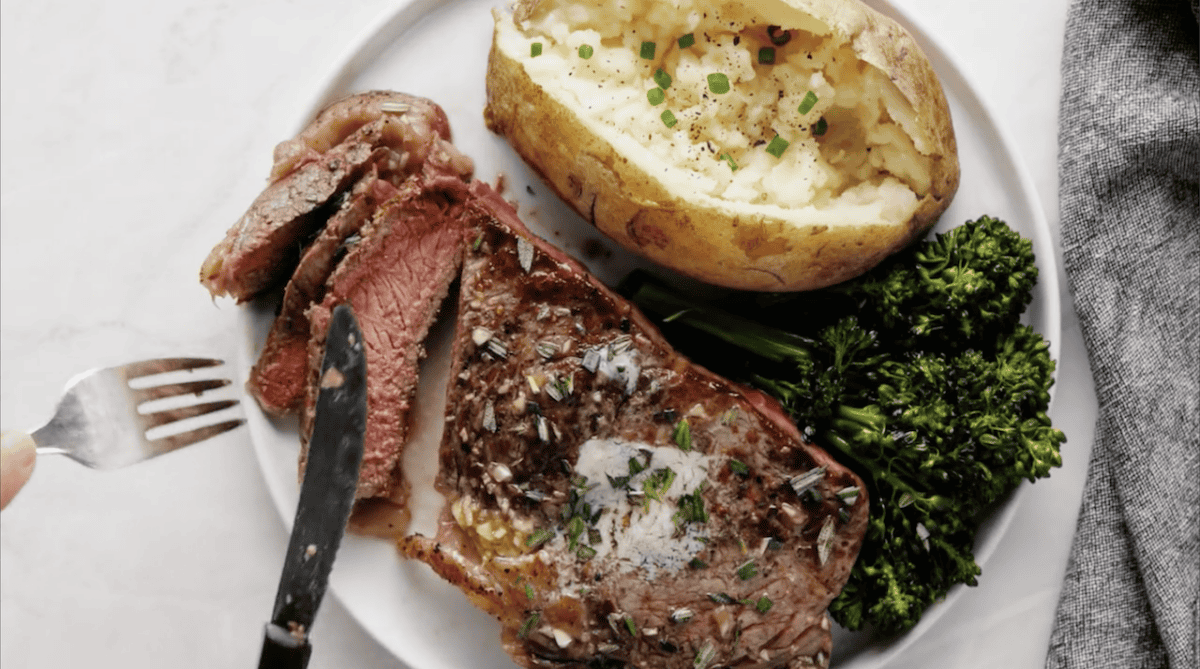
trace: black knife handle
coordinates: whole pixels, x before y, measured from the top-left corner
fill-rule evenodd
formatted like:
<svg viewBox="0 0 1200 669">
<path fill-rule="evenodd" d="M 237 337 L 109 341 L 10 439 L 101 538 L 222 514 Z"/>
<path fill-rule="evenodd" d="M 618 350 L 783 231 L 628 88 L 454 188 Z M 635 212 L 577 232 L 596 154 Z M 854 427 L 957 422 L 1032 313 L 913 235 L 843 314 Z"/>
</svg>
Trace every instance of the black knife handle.
<svg viewBox="0 0 1200 669">
<path fill-rule="evenodd" d="M 265 630 L 262 650 L 259 663 L 259 669 L 303 669 L 307 667 L 312 648 L 305 640 L 299 640 L 286 630 L 272 623 L 268 623 Z"/>
</svg>

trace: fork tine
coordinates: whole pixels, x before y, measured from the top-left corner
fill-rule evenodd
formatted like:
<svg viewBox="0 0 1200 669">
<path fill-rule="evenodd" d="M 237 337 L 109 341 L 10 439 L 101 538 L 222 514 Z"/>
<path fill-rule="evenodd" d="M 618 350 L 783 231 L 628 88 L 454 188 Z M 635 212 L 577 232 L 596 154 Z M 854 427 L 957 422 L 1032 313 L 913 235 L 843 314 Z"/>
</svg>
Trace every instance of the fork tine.
<svg viewBox="0 0 1200 669">
<path fill-rule="evenodd" d="M 168 384 L 138 389 L 131 389 L 131 393 L 138 404 L 164 398 L 191 394 L 198 395 L 205 391 L 230 385 L 231 381 L 227 379 L 210 379 L 192 382 Z"/>
<path fill-rule="evenodd" d="M 224 364 L 222 360 L 206 358 L 195 358 L 182 357 L 178 358 L 164 358 L 140 361 L 128 364 L 120 367 L 127 379 L 131 379 L 146 376 L 176 371 L 191 370 Z"/>
<path fill-rule="evenodd" d="M 150 429 L 185 419 L 200 416 L 234 406 L 239 403 L 235 400 L 222 400 L 165 410 L 141 416 L 145 429 Z"/>
<path fill-rule="evenodd" d="M 245 422 L 241 419 L 235 419 L 156 439 L 150 442 L 152 446 L 158 454 L 164 454 L 195 443 L 208 439 L 238 427 Z"/>
</svg>

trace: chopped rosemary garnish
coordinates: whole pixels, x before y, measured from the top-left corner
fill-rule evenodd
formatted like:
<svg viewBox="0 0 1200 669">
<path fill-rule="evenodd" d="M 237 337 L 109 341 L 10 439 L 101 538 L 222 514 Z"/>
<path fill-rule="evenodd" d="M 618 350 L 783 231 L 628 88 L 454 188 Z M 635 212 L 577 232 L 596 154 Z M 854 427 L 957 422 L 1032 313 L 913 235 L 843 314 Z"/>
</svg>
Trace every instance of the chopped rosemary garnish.
<svg viewBox="0 0 1200 669">
<path fill-rule="evenodd" d="M 813 129 L 813 136 L 822 136 L 826 133 L 827 129 L 827 123 L 823 116 L 814 124 Z"/>
<path fill-rule="evenodd" d="M 531 57 L 537 57 L 541 55 L 543 48 L 543 44 L 539 42 L 535 42 L 531 44 Z"/>
<path fill-rule="evenodd" d="M 537 625 L 540 620 L 540 613 L 535 612 L 530 615 L 522 624 L 517 633 L 518 638 L 523 639 L 527 638 L 531 630 Z"/>
<path fill-rule="evenodd" d="M 588 59 L 593 56 L 594 51 L 593 47 L 587 44 L 582 44 L 578 49 L 578 56 L 583 59 Z"/>
<path fill-rule="evenodd" d="M 749 469 L 747 465 L 736 459 L 729 459 L 729 468 L 735 474 L 743 476 L 748 475 Z"/>
<path fill-rule="evenodd" d="M 685 49 L 695 44 L 695 39 L 693 33 L 689 33 L 682 36 L 678 39 L 678 45 L 680 49 Z"/>
<path fill-rule="evenodd" d="M 827 517 L 819 533 L 817 540 L 817 548 L 819 564 L 823 566 L 829 558 L 832 550 L 835 530 L 833 517 Z"/>
<path fill-rule="evenodd" d="M 735 572 L 739 579 L 744 580 L 748 580 L 757 575 L 758 571 L 756 566 L 753 560 L 750 560 L 739 566 Z"/>
<path fill-rule="evenodd" d="M 642 41 L 640 48 L 640 55 L 642 59 L 653 60 L 655 56 L 656 47 L 656 43 L 651 41 Z"/>
<path fill-rule="evenodd" d="M 672 612 L 669 618 L 671 622 L 678 624 L 686 623 L 694 617 L 694 613 L 691 609 L 685 608 L 680 608 Z"/>
<path fill-rule="evenodd" d="M 686 452 L 690 452 L 692 448 L 692 443 L 690 431 L 690 426 L 686 417 L 679 420 L 675 426 L 673 432 L 673 440 L 680 449 Z"/>
<path fill-rule="evenodd" d="M 761 64 L 774 64 L 776 55 L 774 47 L 761 47 L 758 52 L 758 62 Z"/>
<path fill-rule="evenodd" d="M 620 476 L 616 477 L 606 474 L 606 476 L 611 487 L 616 490 L 627 489 L 630 478 L 630 476 Z"/>
<path fill-rule="evenodd" d="M 801 114 L 807 114 L 815 105 L 818 101 L 818 96 L 810 89 L 802 100 L 798 108 L 798 112 Z"/>
<path fill-rule="evenodd" d="M 671 86 L 672 82 L 672 77 L 661 68 L 659 68 L 654 72 L 653 77 L 654 82 L 661 88 L 665 90 Z"/>
<path fill-rule="evenodd" d="M 720 73 L 712 73 L 707 75 L 707 79 L 709 90 L 715 94 L 723 94 L 729 92 L 730 88 L 730 83 L 727 75 Z"/>
<path fill-rule="evenodd" d="M 814 489 L 817 484 L 824 478 L 825 472 L 825 467 L 818 467 L 793 477 L 789 481 L 791 486 L 798 496 L 802 496 L 807 492 Z"/>
<path fill-rule="evenodd" d="M 677 120 L 671 110 L 664 110 L 660 116 L 662 121 L 666 127 L 671 128 L 677 124 Z"/>
<path fill-rule="evenodd" d="M 630 457 L 628 461 L 628 470 L 631 476 L 637 475 L 646 469 L 647 465 L 641 462 L 634 457 Z"/>
<path fill-rule="evenodd" d="M 701 492 L 701 487 L 691 493 L 681 496 L 678 503 L 678 511 L 674 517 L 675 522 L 680 525 L 694 522 L 703 524 L 709 520 L 709 515 L 705 509 L 704 502 Z"/>
<path fill-rule="evenodd" d="M 778 135 L 776 135 L 769 143 L 766 148 L 766 151 L 777 158 L 780 158 L 783 153 L 788 147 L 790 143 Z"/>
<path fill-rule="evenodd" d="M 647 99 L 652 106 L 655 106 L 665 101 L 665 94 L 662 88 L 656 87 L 647 91 Z"/>
<path fill-rule="evenodd" d="M 755 606 L 759 613 L 765 614 L 773 607 L 773 601 L 764 595 L 757 600 Z"/>
<path fill-rule="evenodd" d="M 728 164 L 732 171 L 736 171 L 738 169 L 738 165 L 732 156 L 728 153 L 724 153 L 719 156 L 719 160 L 724 160 Z"/>
<path fill-rule="evenodd" d="M 553 529 L 545 528 L 541 528 L 530 534 L 526 541 L 526 546 L 531 548 L 539 546 L 550 540 L 555 536 L 555 532 Z"/>
<path fill-rule="evenodd" d="M 840 501 L 847 506 L 853 506 L 857 500 L 861 490 L 856 486 L 851 486 L 838 491 L 836 494 Z"/>
<path fill-rule="evenodd" d="M 577 547 L 579 538 L 585 532 L 586 528 L 585 522 L 583 517 L 576 515 L 571 518 L 567 524 L 566 531 L 568 539 L 568 550 L 574 551 Z"/>
<path fill-rule="evenodd" d="M 654 470 L 651 474 L 643 483 L 642 489 L 646 496 L 657 501 L 663 501 L 662 497 L 670 487 L 676 477 L 676 473 L 669 468 L 665 467 Z"/>
</svg>

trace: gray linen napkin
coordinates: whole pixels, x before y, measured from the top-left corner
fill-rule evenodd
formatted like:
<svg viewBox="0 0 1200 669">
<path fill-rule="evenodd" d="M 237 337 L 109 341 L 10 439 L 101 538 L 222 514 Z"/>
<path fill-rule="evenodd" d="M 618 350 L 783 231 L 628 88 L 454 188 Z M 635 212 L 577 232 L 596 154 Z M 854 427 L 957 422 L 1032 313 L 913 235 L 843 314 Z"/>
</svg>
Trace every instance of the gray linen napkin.
<svg viewBox="0 0 1200 669">
<path fill-rule="evenodd" d="M 1059 137 L 1060 204 L 1064 262 L 1094 376 L 1099 404 L 1097 431 L 1078 524 L 1047 659 L 1047 668 L 1150 667 L 1196 668 L 1200 655 L 1200 328 L 1200 70 L 1196 0 L 1075 0 L 1069 12 L 1065 38 Z"/>
</svg>

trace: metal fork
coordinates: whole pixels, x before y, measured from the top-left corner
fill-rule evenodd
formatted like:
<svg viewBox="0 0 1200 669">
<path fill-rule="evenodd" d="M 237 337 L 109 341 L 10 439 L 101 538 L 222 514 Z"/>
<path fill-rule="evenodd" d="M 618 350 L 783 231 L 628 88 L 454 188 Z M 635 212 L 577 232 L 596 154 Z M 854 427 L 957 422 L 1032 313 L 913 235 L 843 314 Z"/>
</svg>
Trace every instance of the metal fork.
<svg viewBox="0 0 1200 669">
<path fill-rule="evenodd" d="M 238 404 L 237 400 L 221 400 L 143 413 L 139 412 L 139 406 L 153 401 L 199 394 L 230 384 L 229 379 L 208 379 L 139 387 L 130 384 L 131 380 L 154 375 L 194 370 L 224 364 L 220 360 L 201 358 L 165 358 L 134 362 L 120 366 L 90 370 L 75 377 L 68 382 L 55 414 L 48 423 L 30 433 L 40 454 L 61 454 L 89 467 L 99 469 L 116 469 L 182 448 L 238 427 L 245 421 L 236 419 L 199 427 L 184 432 L 152 438 L 146 433 L 156 428 L 167 430 L 175 423 L 230 408 Z"/>
</svg>

